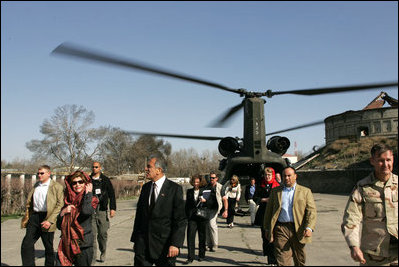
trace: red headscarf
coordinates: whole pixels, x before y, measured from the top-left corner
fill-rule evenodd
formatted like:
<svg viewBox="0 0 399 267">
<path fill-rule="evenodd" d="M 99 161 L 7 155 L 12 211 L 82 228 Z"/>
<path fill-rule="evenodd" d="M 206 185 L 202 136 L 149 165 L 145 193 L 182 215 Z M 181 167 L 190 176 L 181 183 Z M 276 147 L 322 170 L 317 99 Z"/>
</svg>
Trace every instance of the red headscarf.
<svg viewBox="0 0 399 267">
<path fill-rule="evenodd" d="M 280 186 L 280 184 L 276 181 L 275 176 L 275 172 L 273 168 L 269 167 L 268 168 L 272 170 L 272 177 L 271 181 L 267 181 L 266 177 L 264 177 L 261 181 L 260 187 L 261 185 L 261 187 L 265 187 L 267 183 L 268 184 L 272 184 L 272 188 Z"/>
<path fill-rule="evenodd" d="M 74 176 L 80 172 L 85 176 L 86 183 L 90 183 L 91 179 L 84 171 L 78 171 L 73 173 L 65 178 L 65 184 L 66 186 L 65 190 L 64 205 L 63 209 L 69 205 L 74 205 L 76 208 L 72 208 L 70 213 L 65 213 L 62 219 L 61 230 L 61 239 L 58 248 L 58 255 L 62 266 L 72 266 L 74 259 L 77 255 L 81 253 L 80 246 L 79 248 L 78 240 L 84 240 L 84 231 L 82 227 L 78 222 L 77 219 L 82 209 L 83 200 L 82 200 L 85 194 L 85 190 L 83 190 L 79 193 L 77 193 L 73 190 L 71 185 L 72 181 L 72 177 L 75 178 L 80 176 Z M 92 206 L 95 210 L 99 201 L 97 197 L 93 196 L 92 201 Z"/>
</svg>

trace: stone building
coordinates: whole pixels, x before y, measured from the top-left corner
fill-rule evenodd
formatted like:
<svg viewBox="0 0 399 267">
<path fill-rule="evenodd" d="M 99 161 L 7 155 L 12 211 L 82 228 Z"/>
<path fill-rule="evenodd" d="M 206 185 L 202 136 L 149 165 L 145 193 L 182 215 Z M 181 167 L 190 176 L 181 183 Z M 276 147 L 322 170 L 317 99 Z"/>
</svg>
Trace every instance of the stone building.
<svg viewBox="0 0 399 267">
<path fill-rule="evenodd" d="M 385 92 L 382 92 L 364 108 L 358 111 L 349 111 L 328 117 L 324 120 L 325 126 L 325 136 L 327 145 L 338 139 L 346 138 L 352 140 L 357 140 L 368 136 L 372 137 L 377 136 L 391 138 L 397 138 L 398 132 L 398 100 L 388 96 Z M 388 107 L 382 107 L 386 102 L 391 106 Z"/>
</svg>

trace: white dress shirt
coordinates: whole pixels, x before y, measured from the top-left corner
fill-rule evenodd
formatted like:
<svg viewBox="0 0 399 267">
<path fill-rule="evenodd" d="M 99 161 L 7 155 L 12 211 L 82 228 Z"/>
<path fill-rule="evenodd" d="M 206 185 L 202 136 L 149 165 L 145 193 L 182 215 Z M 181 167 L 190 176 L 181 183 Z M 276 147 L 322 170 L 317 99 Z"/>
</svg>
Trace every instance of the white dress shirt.
<svg viewBox="0 0 399 267">
<path fill-rule="evenodd" d="M 39 184 L 35 189 L 33 196 L 33 210 L 36 212 L 47 212 L 47 204 L 46 202 L 47 198 L 47 194 L 49 187 L 51 179 L 49 178 L 47 182 L 43 183 L 39 183 Z"/>
<path fill-rule="evenodd" d="M 200 189 L 199 191 L 199 189 L 195 190 L 194 188 L 194 200 L 197 201 L 198 199 Z"/>
<path fill-rule="evenodd" d="M 159 193 L 166 179 L 166 178 L 165 174 L 164 176 L 159 179 L 159 180 L 155 182 L 156 186 L 155 189 L 154 193 L 155 191 L 155 200 L 156 202 Z M 149 205 L 151 205 L 151 195 L 153 191 L 153 188 L 151 189 L 151 193 L 149 197 Z M 153 186 L 152 184 L 151 187 L 153 187 Z"/>
</svg>

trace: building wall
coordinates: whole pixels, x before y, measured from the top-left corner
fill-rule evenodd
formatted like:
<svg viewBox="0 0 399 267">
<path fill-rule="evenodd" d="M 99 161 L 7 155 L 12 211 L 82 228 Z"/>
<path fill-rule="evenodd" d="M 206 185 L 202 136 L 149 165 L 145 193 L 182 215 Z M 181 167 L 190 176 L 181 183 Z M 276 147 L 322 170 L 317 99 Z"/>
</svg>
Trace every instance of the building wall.
<svg viewBox="0 0 399 267">
<path fill-rule="evenodd" d="M 305 186 L 311 189 L 313 193 L 343 194 L 350 194 L 357 182 L 358 181 L 364 178 L 372 172 L 372 170 L 319 170 L 315 171 L 311 170 L 307 171 L 297 171 L 298 176 L 297 179 L 298 184 Z"/>
<path fill-rule="evenodd" d="M 356 140 L 365 136 L 374 136 L 397 137 L 398 131 L 398 108 L 391 108 L 384 108 L 355 111 L 350 111 L 329 117 L 325 119 L 325 132 L 326 144 L 329 144 L 338 139 L 345 138 L 354 139 Z"/>
</svg>

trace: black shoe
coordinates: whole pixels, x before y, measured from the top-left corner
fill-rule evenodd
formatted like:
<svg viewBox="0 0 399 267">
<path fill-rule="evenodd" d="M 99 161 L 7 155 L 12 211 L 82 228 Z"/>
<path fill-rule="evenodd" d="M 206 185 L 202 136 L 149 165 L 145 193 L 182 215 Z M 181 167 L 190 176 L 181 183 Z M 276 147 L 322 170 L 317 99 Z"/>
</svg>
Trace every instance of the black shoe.
<svg viewBox="0 0 399 267">
<path fill-rule="evenodd" d="M 187 265 L 188 264 L 192 263 L 194 261 L 191 259 L 187 259 L 183 264 Z"/>
<path fill-rule="evenodd" d="M 210 246 L 209 251 L 211 252 L 215 252 L 215 251 L 212 246 L 211 248 Z"/>
<path fill-rule="evenodd" d="M 201 262 L 205 260 L 205 258 L 201 257 L 197 259 L 199 260 L 197 261 Z"/>
</svg>

